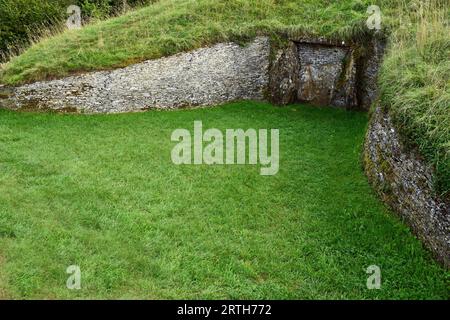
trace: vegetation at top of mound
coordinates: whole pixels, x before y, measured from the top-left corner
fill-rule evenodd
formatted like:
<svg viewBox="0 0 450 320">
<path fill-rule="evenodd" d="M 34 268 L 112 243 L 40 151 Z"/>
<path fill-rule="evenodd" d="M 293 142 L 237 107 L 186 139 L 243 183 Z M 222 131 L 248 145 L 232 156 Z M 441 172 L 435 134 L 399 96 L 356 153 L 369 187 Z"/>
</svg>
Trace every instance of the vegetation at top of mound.
<svg viewBox="0 0 450 320">
<path fill-rule="evenodd" d="M 320 0 L 161 0 L 153 4 L 118 17 L 89 24 L 80 30 L 68 30 L 40 40 L 22 54 L 13 58 L 4 67 L 0 76 L 0 81 L 12 85 L 55 77 L 60 77 L 75 72 L 105 69 L 124 66 L 139 61 L 161 57 L 219 42 L 231 40 L 241 42 L 260 34 L 276 36 L 280 34 L 299 35 L 314 35 L 347 39 L 357 37 L 367 32 L 365 21 L 368 17 L 367 10 L 372 1 L 352 0 L 336 1 Z M 390 3 L 385 9 L 393 8 Z"/>
</svg>

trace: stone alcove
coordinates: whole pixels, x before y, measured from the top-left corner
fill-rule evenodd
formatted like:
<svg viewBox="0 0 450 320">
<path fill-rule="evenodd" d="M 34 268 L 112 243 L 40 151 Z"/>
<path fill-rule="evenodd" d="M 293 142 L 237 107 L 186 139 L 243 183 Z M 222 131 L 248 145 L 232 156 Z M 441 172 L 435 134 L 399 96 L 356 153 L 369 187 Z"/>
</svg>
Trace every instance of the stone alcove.
<svg viewBox="0 0 450 320">
<path fill-rule="evenodd" d="M 341 42 L 336 42 L 320 39 L 303 39 L 299 40 L 293 40 L 283 49 L 278 50 L 271 64 L 269 87 L 269 100 L 276 104 L 283 105 L 298 102 L 305 102 L 315 105 L 340 107 L 354 109 L 368 110 L 375 99 L 377 90 L 376 79 L 384 50 L 385 45 L 383 41 L 374 39 L 361 44 Z"/>
</svg>

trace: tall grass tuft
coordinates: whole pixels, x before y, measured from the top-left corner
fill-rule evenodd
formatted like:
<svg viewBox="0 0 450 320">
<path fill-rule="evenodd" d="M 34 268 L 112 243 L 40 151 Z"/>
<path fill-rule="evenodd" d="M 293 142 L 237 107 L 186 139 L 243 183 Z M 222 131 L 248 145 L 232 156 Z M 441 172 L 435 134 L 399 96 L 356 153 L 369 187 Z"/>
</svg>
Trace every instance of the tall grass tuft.
<svg viewBox="0 0 450 320">
<path fill-rule="evenodd" d="M 382 104 L 388 108 L 393 118 L 406 140 L 410 142 L 411 146 L 417 147 L 425 157 L 436 169 L 435 186 L 439 194 L 444 197 L 448 197 L 450 190 L 450 39 L 449 12 L 450 4 L 448 0 L 424 0 L 403 3 L 403 12 L 398 29 L 393 31 L 390 49 L 381 72 L 380 83 Z"/>
</svg>

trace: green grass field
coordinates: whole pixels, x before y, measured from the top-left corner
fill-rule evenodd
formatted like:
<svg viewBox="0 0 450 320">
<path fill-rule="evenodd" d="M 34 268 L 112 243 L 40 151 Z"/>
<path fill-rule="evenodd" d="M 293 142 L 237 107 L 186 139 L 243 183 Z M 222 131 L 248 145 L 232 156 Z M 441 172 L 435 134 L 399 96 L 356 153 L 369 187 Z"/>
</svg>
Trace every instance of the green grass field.
<svg viewBox="0 0 450 320">
<path fill-rule="evenodd" d="M 361 168 L 360 157 L 367 121 L 367 114 L 298 105 L 282 108 L 256 102 L 242 102 L 215 108 L 164 112 L 153 111 L 136 114 L 85 116 L 10 112 L 0 110 L 0 298 L 204 298 L 339 299 L 393 298 L 449 299 L 448 272 L 438 266 L 405 226 L 382 205 L 370 188 Z M 258 166 L 177 166 L 171 163 L 170 153 L 175 144 L 169 140 L 175 128 L 192 129 L 195 120 L 202 120 L 204 128 L 278 128 L 280 132 L 280 172 L 275 176 L 260 176 Z M 66 289 L 66 267 L 79 264 L 82 272 L 82 290 L 73 291 Z M 366 268 L 371 265 L 381 266 L 382 284 L 380 290 L 368 290 Z"/>
</svg>

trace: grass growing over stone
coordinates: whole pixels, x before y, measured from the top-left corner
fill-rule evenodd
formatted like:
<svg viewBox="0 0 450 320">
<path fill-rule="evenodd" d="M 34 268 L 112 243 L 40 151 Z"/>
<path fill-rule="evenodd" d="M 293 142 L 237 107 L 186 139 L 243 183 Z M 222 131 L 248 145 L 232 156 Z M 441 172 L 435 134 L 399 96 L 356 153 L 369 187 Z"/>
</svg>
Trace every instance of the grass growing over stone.
<svg viewBox="0 0 450 320">
<path fill-rule="evenodd" d="M 436 168 L 435 181 L 435 188 L 438 193 L 450 201 L 450 23 L 450 0 L 437 1 L 425 1 L 420 5 L 405 7 L 403 16 L 398 30 L 393 34 L 390 49 L 386 57 L 380 76 L 381 102 L 382 106 L 388 109 L 407 143 L 420 150 L 421 154 Z M 405 26 L 413 26 L 411 31 Z"/>
<path fill-rule="evenodd" d="M 263 103 L 243 102 L 216 108 L 165 112 L 152 111 L 138 114 L 89 116 L 0 112 L 0 295 L 18 298 L 329 298 L 399 298 L 448 298 L 448 277 L 401 222 L 389 213 L 372 192 L 362 171 L 360 161 L 361 148 L 367 123 L 367 114 L 297 105 L 279 109 Z M 205 128 L 280 128 L 280 172 L 275 177 L 259 176 L 259 168 L 254 166 L 175 166 L 170 159 L 172 131 L 177 128 L 192 128 L 195 120 L 202 120 Z M 74 292 L 66 289 L 66 267 L 79 264 L 82 271 L 82 289 Z M 380 290 L 368 290 L 366 268 L 376 264 L 382 269 L 382 286 Z"/>
<path fill-rule="evenodd" d="M 225 41 L 245 41 L 263 33 L 276 37 L 283 34 L 295 35 L 311 35 L 349 39 L 365 31 L 366 10 L 373 1 L 347 0 L 340 1 L 318 0 L 195 0 L 161 0 L 153 4 L 122 16 L 92 24 L 76 31 L 67 31 L 39 42 L 6 65 L 0 78 L 2 82 L 12 85 L 33 81 L 62 76 L 75 72 L 105 69 L 123 66 L 143 60 L 156 58 L 198 48 L 207 45 Z M 385 1 L 385 10 L 392 8 L 391 1 Z"/>
<path fill-rule="evenodd" d="M 380 83 L 383 105 L 391 111 L 395 122 L 408 142 L 419 149 L 436 171 L 435 183 L 437 193 L 450 198 L 450 75 L 449 0 L 344 0 L 338 1 L 318 0 L 161 0 L 156 3 L 119 17 L 91 24 L 78 31 L 66 31 L 55 36 L 42 39 L 22 54 L 0 68 L 0 83 L 13 85 L 45 79 L 65 76 L 72 73 L 121 67 L 140 61 L 169 55 L 224 41 L 245 41 L 263 33 L 277 39 L 280 35 L 298 36 L 307 35 L 344 39 L 363 37 L 367 32 L 365 25 L 368 5 L 379 5 L 383 15 L 382 25 L 390 38 L 390 47 L 387 54 Z"/>
</svg>

